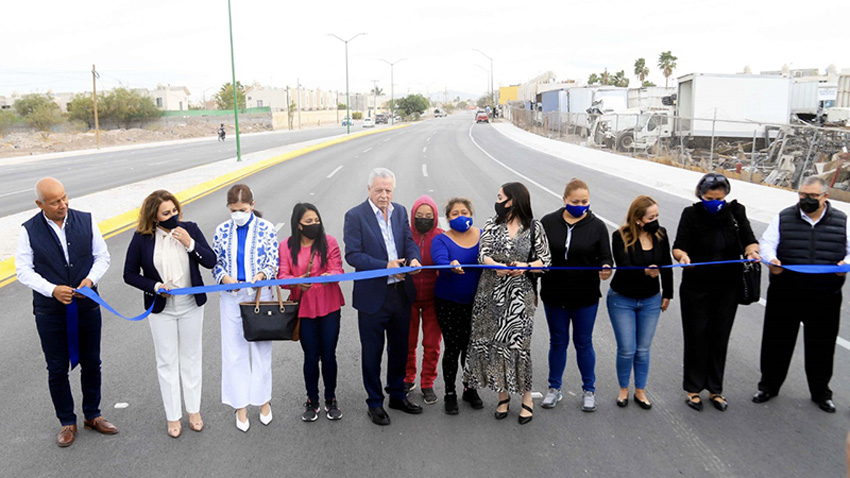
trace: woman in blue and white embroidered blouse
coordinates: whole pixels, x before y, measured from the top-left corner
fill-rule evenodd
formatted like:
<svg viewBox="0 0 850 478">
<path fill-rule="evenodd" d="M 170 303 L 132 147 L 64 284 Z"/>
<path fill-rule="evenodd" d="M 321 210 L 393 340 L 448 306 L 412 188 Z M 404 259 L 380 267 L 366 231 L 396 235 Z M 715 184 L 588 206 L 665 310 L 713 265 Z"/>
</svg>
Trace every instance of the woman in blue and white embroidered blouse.
<svg viewBox="0 0 850 478">
<path fill-rule="evenodd" d="M 249 342 L 244 339 L 239 303 L 255 300 L 256 289 L 251 288 L 221 293 L 220 304 L 222 355 L 222 402 L 236 409 L 236 427 L 246 433 L 250 425 L 247 413 L 247 405 L 260 407 L 259 419 L 265 426 L 273 420 L 270 405 L 272 386 L 271 360 L 272 342 Z M 254 210 L 254 200 L 252 190 L 244 184 L 236 184 L 227 192 L 227 205 L 231 213 L 231 219 L 219 225 L 214 236 L 213 247 L 217 260 L 213 271 L 216 282 L 222 284 L 232 284 L 240 282 L 254 282 L 276 277 L 279 264 L 277 236 L 273 224 L 259 217 Z M 272 300 L 271 288 L 262 288 L 260 296 L 263 301 Z"/>
</svg>

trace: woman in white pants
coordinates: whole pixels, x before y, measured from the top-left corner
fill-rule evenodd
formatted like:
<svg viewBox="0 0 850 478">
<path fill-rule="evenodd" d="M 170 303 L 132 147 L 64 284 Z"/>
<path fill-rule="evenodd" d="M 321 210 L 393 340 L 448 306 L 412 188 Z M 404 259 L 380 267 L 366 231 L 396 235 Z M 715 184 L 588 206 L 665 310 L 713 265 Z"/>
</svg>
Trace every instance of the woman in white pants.
<svg viewBox="0 0 850 478">
<path fill-rule="evenodd" d="M 272 385 L 271 360 L 272 342 L 249 342 L 244 339 L 242 320 L 239 307 L 239 302 L 249 302 L 255 299 L 256 289 L 247 288 L 221 294 L 220 306 L 222 351 L 222 402 L 236 410 L 236 427 L 246 433 L 250 425 L 247 413 L 247 405 L 260 407 L 259 419 L 265 426 L 273 420 L 270 404 Z M 254 210 L 254 198 L 251 189 L 243 184 L 236 184 L 227 192 L 227 204 L 232 218 L 217 227 L 213 243 L 216 261 L 213 273 L 218 284 L 234 284 L 240 282 L 254 282 L 276 277 L 279 264 L 278 253 L 278 243 L 274 227 L 271 223 L 260 218 L 258 212 Z M 272 300 L 271 290 L 265 287 L 261 293 L 261 300 Z"/>
<path fill-rule="evenodd" d="M 148 319 L 153 337 L 159 382 L 168 424 L 166 433 L 175 438 L 180 436 L 182 429 L 181 421 L 182 414 L 180 385 L 182 381 L 184 399 L 191 430 L 200 431 L 204 428 L 200 413 L 202 379 L 202 350 L 203 306 L 207 299 L 205 294 L 185 295 L 170 295 L 159 291 L 203 285 L 199 266 L 211 269 L 215 264 L 215 256 L 197 225 L 191 222 L 181 222 L 182 209 L 178 199 L 166 190 L 158 190 L 150 194 L 143 202 L 136 231 L 128 248 L 123 275 L 125 282 L 143 291 L 145 308 L 153 306 L 153 312 Z"/>
</svg>

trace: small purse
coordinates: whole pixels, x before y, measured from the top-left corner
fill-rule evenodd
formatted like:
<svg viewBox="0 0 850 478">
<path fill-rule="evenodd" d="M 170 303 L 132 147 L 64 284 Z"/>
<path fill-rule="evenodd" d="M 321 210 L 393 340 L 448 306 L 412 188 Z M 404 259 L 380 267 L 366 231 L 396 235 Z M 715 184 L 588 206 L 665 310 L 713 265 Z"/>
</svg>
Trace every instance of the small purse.
<svg viewBox="0 0 850 478">
<path fill-rule="evenodd" d="M 300 321 L 298 316 L 299 304 L 293 301 L 283 301 L 280 288 L 276 286 L 277 292 L 277 301 L 260 301 L 261 288 L 257 290 L 255 301 L 251 302 L 243 302 L 239 304 L 243 327 L 244 338 L 248 341 L 282 341 L 286 340 L 299 341 Z"/>
<path fill-rule="evenodd" d="M 743 305 L 748 305 L 760 301 L 761 279 L 761 264 L 758 262 L 744 262 L 742 266 L 741 286 L 738 295 L 738 304 Z M 732 221 L 742 258 L 746 260 L 745 250 L 741 241 L 739 233 L 740 231 L 738 223 L 733 216 Z"/>
</svg>

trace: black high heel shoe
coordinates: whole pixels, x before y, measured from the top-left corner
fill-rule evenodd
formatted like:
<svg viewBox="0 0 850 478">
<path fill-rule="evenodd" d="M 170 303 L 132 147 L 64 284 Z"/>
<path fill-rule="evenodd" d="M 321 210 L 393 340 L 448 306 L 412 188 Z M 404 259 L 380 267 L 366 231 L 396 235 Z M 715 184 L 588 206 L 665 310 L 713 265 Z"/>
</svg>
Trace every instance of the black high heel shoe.
<svg viewBox="0 0 850 478">
<path fill-rule="evenodd" d="M 521 426 L 522 425 L 526 424 L 532 421 L 533 417 L 533 412 L 533 408 L 530 407 L 524 404 L 522 404 L 522 409 L 523 409 L 531 413 L 532 413 L 531 415 L 523 417 L 522 415 L 518 416 L 518 422 Z"/>
<path fill-rule="evenodd" d="M 500 420 L 506 418 L 508 414 L 510 399 L 511 398 L 507 398 L 507 399 L 499 401 L 498 405 L 497 405 L 497 409 L 495 412 L 495 418 Z M 508 406 L 504 412 L 500 412 L 498 411 L 498 407 L 507 404 Z"/>
</svg>

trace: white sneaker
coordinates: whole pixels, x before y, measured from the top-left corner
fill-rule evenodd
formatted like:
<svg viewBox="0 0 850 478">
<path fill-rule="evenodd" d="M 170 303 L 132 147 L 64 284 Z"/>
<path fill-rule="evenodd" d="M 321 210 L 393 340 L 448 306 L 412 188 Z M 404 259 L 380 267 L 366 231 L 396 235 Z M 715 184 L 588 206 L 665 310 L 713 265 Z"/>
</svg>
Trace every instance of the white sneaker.
<svg viewBox="0 0 850 478">
<path fill-rule="evenodd" d="M 268 415 L 263 415 L 261 411 L 259 415 L 260 422 L 264 425 L 268 425 L 272 422 L 273 418 L 273 416 L 271 408 L 269 406 L 269 411 Z"/>
<path fill-rule="evenodd" d="M 243 432 L 247 432 L 250 426 L 250 423 L 246 416 L 246 421 L 242 422 L 239 420 L 238 415 L 238 411 L 234 414 L 236 418 L 236 426 L 239 430 Z"/>
<path fill-rule="evenodd" d="M 562 400 L 563 396 L 561 391 L 557 389 L 550 388 L 547 393 L 542 403 L 542 407 L 548 409 L 554 408 L 558 402 Z"/>
<path fill-rule="evenodd" d="M 592 412 L 596 411 L 597 407 L 596 406 L 596 402 L 594 392 L 590 391 L 583 391 L 583 405 L 581 409 L 586 412 Z"/>
</svg>

